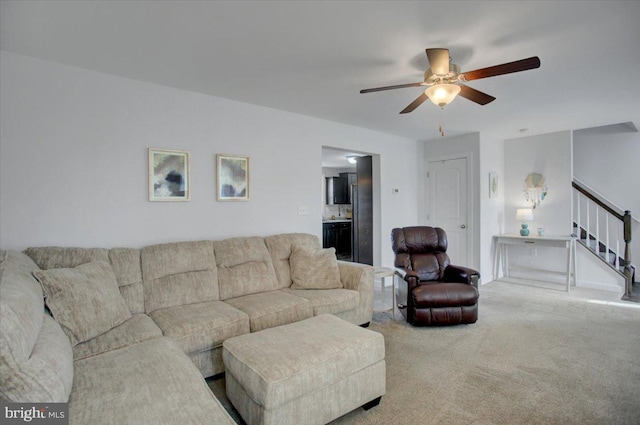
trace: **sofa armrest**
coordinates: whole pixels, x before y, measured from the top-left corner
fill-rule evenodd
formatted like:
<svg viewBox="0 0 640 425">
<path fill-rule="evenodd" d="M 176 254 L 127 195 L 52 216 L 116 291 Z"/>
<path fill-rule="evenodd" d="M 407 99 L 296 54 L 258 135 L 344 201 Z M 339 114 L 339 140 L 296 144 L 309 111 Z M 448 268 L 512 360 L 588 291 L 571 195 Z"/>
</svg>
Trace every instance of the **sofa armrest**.
<svg viewBox="0 0 640 425">
<path fill-rule="evenodd" d="M 374 269 L 372 266 L 356 263 L 338 260 L 338 267 L 339 267 L 341 283 L 345 289 L 349 289 L 361 291 L 370 289 L 373 290 L 373 275 Z"/>
<path fill-rule="evenodd" d="M 358 291 L 360 299 L 358 309 L 352 322 L 359 324 L 370 322 L 373 312 L 374 282 L 374 267 L 358 263 L 348 262 L 339 260 L 338 263 L 341 281 L 344 288 Z"/>
<path fill-rule="evenodd" d="M 479 272 L 473 269 L 460 266 L 450 265 L 445 268 L 442 280 L 448 282 L 466 283 L 471 285 L 477 288 L 480 276 Z"/>
</svg>

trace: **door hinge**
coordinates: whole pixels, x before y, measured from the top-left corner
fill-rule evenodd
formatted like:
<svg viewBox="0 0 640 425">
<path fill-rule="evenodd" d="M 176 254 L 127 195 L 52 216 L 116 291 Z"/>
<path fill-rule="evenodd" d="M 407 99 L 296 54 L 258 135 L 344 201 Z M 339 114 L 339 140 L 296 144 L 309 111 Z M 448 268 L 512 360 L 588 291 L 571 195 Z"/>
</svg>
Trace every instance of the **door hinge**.
<svg viewBox="0 0 640 425">
<path fill-rule="evenodd" d="M 427 172 L 427 178 L 431 177 L 430 176 L 430 172 L 428 170 Z"/>
</svg>

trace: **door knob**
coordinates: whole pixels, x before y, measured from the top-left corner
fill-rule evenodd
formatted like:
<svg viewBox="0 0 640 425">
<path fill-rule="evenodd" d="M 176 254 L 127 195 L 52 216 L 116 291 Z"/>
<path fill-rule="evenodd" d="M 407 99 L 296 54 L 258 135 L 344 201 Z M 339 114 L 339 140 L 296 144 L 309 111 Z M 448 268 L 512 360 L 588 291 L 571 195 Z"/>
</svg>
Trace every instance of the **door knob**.
<svg viewBox="0 0 640 425">
<path fill-rule="evenodd" d="M 460 228 L 464 229 L 467 227 L 465 226 L 467 225 L 463 224 L 459 226 L 461 227 Z"/>
</svg>

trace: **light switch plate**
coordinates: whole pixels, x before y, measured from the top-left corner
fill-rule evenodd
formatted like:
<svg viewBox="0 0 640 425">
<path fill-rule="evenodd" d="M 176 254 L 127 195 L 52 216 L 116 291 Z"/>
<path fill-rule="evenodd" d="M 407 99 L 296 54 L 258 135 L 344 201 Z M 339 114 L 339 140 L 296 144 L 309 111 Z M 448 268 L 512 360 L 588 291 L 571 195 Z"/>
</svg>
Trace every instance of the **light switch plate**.
<svg viewBox="0 0 640 425">
<path fill-rule="evenodd" d="M 298 206 L 298 215 L 302 216 L 303 215 L 308 215 L 310 214 L 310 210 L 308 206 Z"/>
</svg>

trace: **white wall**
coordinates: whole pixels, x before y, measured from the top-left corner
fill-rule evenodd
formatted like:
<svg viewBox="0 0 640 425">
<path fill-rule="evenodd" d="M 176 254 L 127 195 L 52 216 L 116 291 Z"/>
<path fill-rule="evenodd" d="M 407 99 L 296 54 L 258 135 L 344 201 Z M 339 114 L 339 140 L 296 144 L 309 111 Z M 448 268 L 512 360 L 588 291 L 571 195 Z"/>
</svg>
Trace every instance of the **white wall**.
<svg viewBox="0 0 640 425">
<path fill-rule="evenodd" d="M 625 290 L 625 279 L 611 268 L 607 266 L 600 260 L 596 256 L 593 252 L 589 250 L 581 244 L 577 244 L 576 250 L 578 267 L 578 286 L 588 288 L 596 289 L 611 292 L 616 292 L 622 295 Z"/>
<path fill-rule="evenodd" d="M 505 195 L 504 140 L 488 135 L 480 135 L 480 167 L 478 180 L 480 188 L 480 267 L 482 273 L 482 283 L 493 281 L 493 264 L 495 248 L 493 241 L 493 236 L 504 232 L 504 203 Z M 489 172 L 496 172 L 498 181 L 498 192 L 496 198 L 489 198 Z"/>
<path fill-rule="evenodd" d="M 631 258 L 637 269 L 640 264 L 640 134 L 624 124 L 618 124 L 604 127 L 574 131 L 573 140 L 573 153 L 574 176 L 608 201 L 622 210 L 630 210 L 633 216 L 632 227 Z"/>
<path fill-rule="evenodd" d="M 612 203 L 622 209 L 632 211 L 634 216 L 640 218 L 640 133 L 634 132 L 623 124 L 609 127 L 615 129 L 628 128 L 628 132 L 605 131 L 606 127 L 599 131 L 595 129 L 575 131 L 573 137 L 573 156 L 574 176 L 597 192 L 603 195 Z"/>
<path fill-rule="evenodd" d="M 380 154 L 378 263 L 391 266 L 393 259 L 388 235 L 393 227 L 417 222 L 416 169 L 406 165 L 415 162 L 417 145 L 415 141 L 345 125 L 247 104 L 103 74 L 26 57 L 2 51 L 0 59 L 0 247 L 10 249 L 49 245 L 95 247 L 133 246 L 182 240 L 219 239 L 236 236 L 267 235 L 282 232 L 307 232 L 321 236 L 323 200 L 321 190 L 321 150 L 323 145 Z M 191 202 L 162 203 L 147 201 L 147 147 L 187 150 L 191 155 Z M 241 154 L 250 156 L 251 201 L 247 202 L 217 202 L 215 192 L 215 153 Z M 310 206 L 310 216 L 297 216 L 298 205 Z M 391 187 L 401 188 L 400 193 L 392 195 Z"/>
<path fill-rule="evenodd" d="M 572 231 L 571 210 L 572 152 L 571 154 L 572 136 L 570 130 L 553 133 L 507 140 L 504 146 L 504 197 L 505 233 L 518 233 L 521 225 L 516 219 L 516 209 L 528 207 L 524 197 L 524 181 L 529 173 L 539 173 L 545 176 L 548 194 L 544 201 L 534 210 L 534 221 L 528 224 L 533 235 L 537 227 L 545 227 L 545 235 L 569 235 Z M 535 257 L 527 247 L 515 246 L 510 248 L 510 265 L 515 268 L 519 267 L 540 269 L 555 272 L 564 272 L 566 268 L 566 256 L 563 248 L 539 248 Z M 566 277 L 558 274 L 558 282 Z M 534 276 L 531 271 L 527 271 L 527 276 Z M 518 276 L 517 272 L 511 275 Z"/>
</svg>

